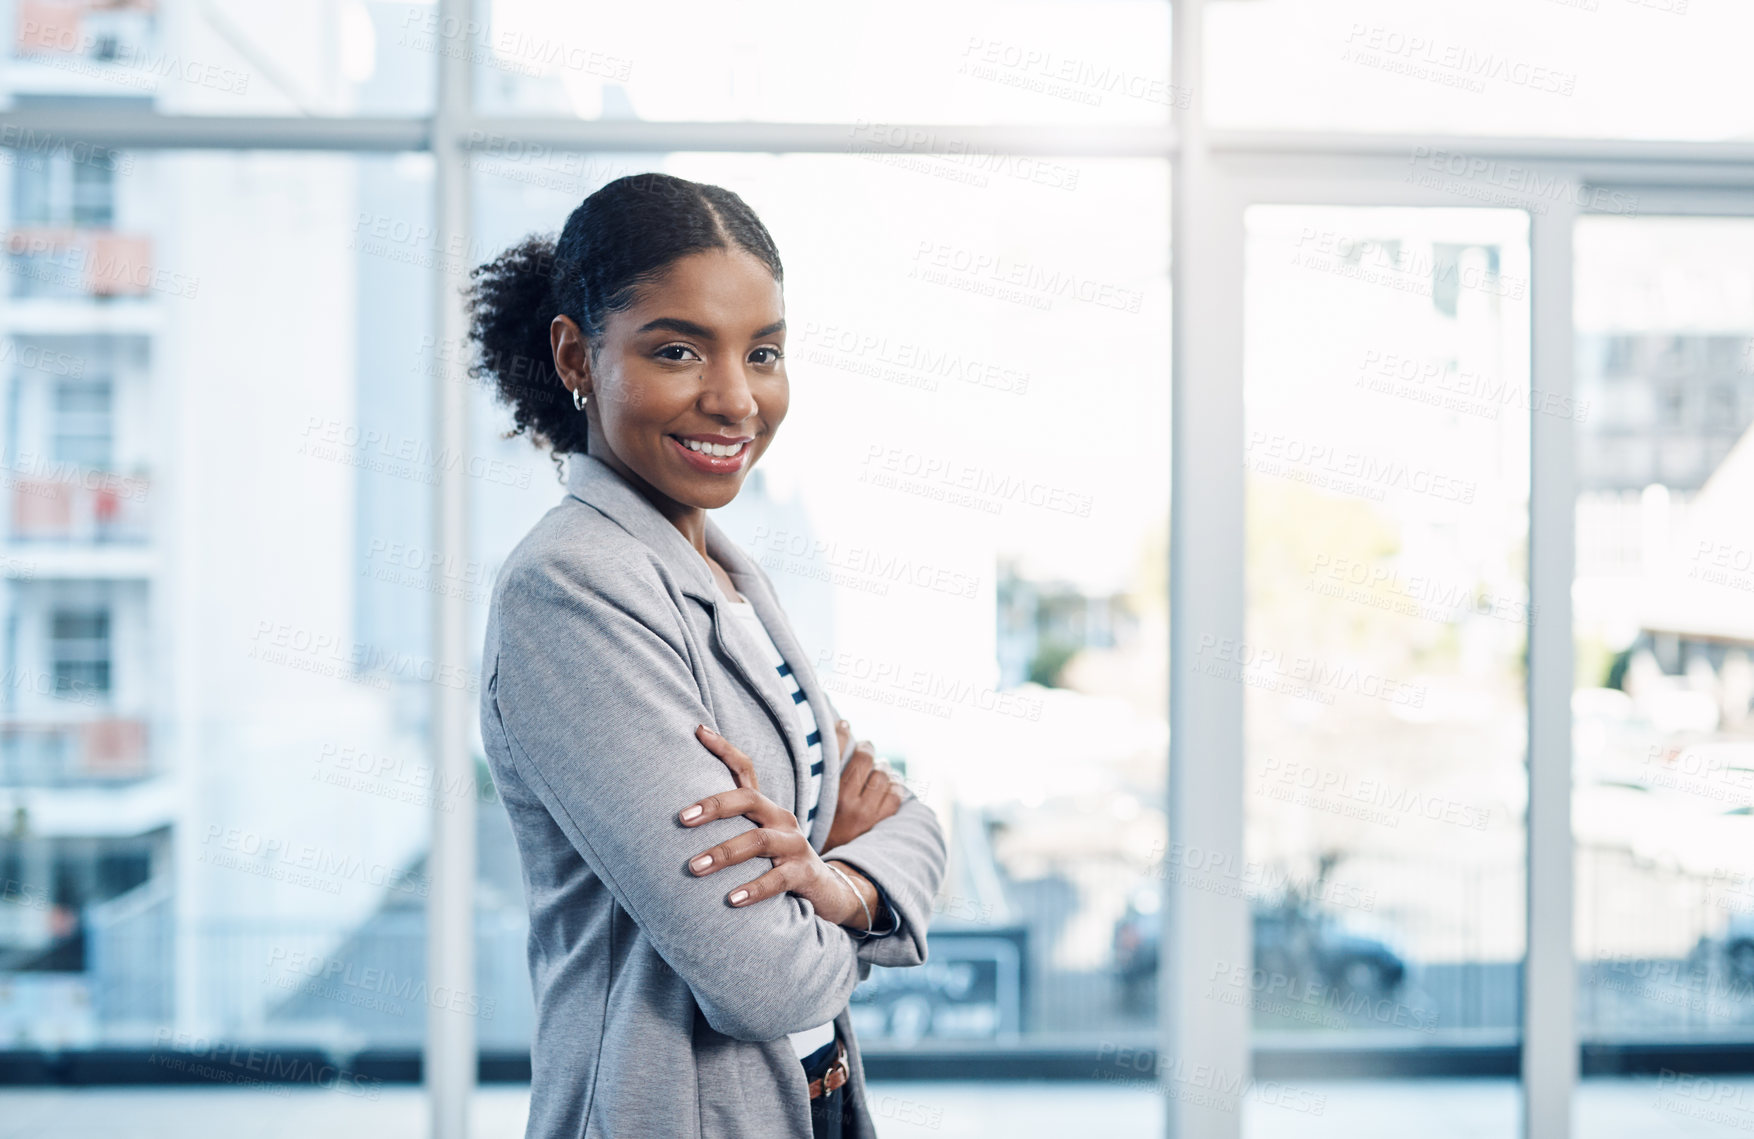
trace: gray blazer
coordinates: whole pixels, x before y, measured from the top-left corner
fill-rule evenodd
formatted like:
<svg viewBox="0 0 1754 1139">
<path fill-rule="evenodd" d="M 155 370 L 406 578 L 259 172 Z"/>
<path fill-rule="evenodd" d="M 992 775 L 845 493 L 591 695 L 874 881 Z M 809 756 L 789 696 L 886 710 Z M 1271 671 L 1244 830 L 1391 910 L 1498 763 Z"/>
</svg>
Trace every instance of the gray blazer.
<svg viewBox="0 0 1754 1139">
<path fill-rule="evenodd" d="M 485 638 L 480 711 L 485 752 L 516 836 L 531 919 L 527 950 L 536 1007 L 529 1137 L 730 1137 L 811 1139 L 806 1080 L 787 1033 L 834 1020 L 850 1054 L 848 1139 L 875 1135 L 847 1007 L 851 992 L 873 964 L 908 967 L 925 962 L 927 926 L 945 865 L 946 844 L 933 810 L 907 792 L 898 812 L 832 853 L 883 888 L 902 924 L 892 937 L 860 940 L 789 893 L 739 910 L 724 901 L 728 892 L 773 866 L 762 857 L 698 878 L 685 867 L 692 856 L 755 825 L 741 816 L 686 829 L 676 819 L 681 807 L 734 786 L 729 770 L 696 739 L 696 724 L 710 725 L 752 757 L 763 793 L 804 818 L 808 754 L 793 702 L 777 673 L 727 630 L 709 565 L 665 517 L 607 464 L 583 452 L 568 455 L 567 494 L 513 549 L 494 584 Z M 809 840 L 820 852 L 834 817 L 841 764 L 831 727 L 839 718 L 757 562 L 729 540 L 708 515 L 706 546 L 765 623 L 825 731 L 822 797 Z"/>
</svg>

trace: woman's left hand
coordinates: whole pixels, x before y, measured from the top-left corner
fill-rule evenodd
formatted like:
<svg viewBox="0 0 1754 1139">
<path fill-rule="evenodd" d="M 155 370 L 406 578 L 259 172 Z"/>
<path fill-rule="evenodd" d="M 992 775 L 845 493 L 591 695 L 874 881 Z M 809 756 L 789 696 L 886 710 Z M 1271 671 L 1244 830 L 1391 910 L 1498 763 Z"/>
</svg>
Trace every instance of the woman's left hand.
<svg viewBox="0 0 1754 1139">
<path fill-rule="evenodd" d="M 697 738 L 732 771 L 737 788 L 709 797 L 680 811 L 678 818 L 684 825 L 694 827 L 714 819 L 747 816 L 758 826 L 704 852 L 689 862 L 692 873 L 703 876 L 758 856 L 772 859 L 773 868 L 731 892 L 726 900 L 739 908 L 789 891 L 810 901 L 818 914 L 835 923 L 865 930 L 867 909 L 876 890 L 850 867 L 837 866 L 861 891 L 870 890 L 870 898 L 853 898 L 846 882 L 820 858 L 794 816 L 760 793 L 752 760 L 739 749 L 704 724 L 696 729 Z"/>
</svg>

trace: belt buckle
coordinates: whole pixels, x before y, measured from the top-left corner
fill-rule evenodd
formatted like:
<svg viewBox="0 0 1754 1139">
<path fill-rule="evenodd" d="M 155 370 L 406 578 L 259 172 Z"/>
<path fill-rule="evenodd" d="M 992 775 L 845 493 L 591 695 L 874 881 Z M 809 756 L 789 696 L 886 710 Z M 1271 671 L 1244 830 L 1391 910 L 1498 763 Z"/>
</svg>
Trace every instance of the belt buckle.
<svg viewBox="0 0 1754 1139">
<path fill-rule="evenodd" d="M 823 1097 L 842 1086 L 850 1079 L 850 1069 L 847 1064 L 847 1056 L 844 1043 L 837 1041 L 837 1050 L 835 1059 L 819 1079 L 811 1081 L 812 1086 L 820 1090 L 809 1097 L 814 1099 Z M 830 1082 L 837 1072 L 840 1076 L 839 1082 Z"/>
</svg>

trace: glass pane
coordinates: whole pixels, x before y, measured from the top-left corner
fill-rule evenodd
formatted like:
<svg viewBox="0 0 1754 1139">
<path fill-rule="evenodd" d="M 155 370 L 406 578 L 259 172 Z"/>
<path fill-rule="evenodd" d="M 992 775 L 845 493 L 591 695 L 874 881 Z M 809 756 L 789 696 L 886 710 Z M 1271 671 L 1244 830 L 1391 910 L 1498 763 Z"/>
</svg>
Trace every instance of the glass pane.
<svg viewBox="0 0 1754 1139">
<path fill-rule="evenodd" d="M 0 433 L 7 507 L 1 540 L 5 684 L 0 694 L 0 1038 L 19 1051 L 104 1048 L 167 1079 L 232 1089 L 271 1077 L 363 1095 L 378 1083 L 323 1058 L 419 1047 L 425 1012 L 424 865 L 434 796 L 425 728 L 433 688 L 425 635 L 429 594 L 397 552 L 421 543 L 433 466 L 427 379 L 411 363 L 429 321 L 430 275 L 405 244 L 371 240 L 379 218 L 410 230 L 426 224 L 432 184 L 428 159 L 243 152 L 101 155 L 102 178 L 63 168 L 22 199 L 0 315 Z M 105 186 L 103 221 L 79 212 L 80 186 Z M 18 172 L 40 154 L 3 151 Z"/>
<path fill-rule="evenodd" d="M 949 0 L 916 0 L 876 7 L 771 0 L 733 5 L 693 1 L 668 5 L 665 19 L 654 19 L 650 8 L 597 0 L 478 0 L 477 26 L 466 39 L 477 66 L 477 104 L 484 111 L 625 120 L 843 122 L 879 136 L 888 124 L 1030 122 L 1069 123 L 1166 123 L 1178 94 L 1169 82 L 1169 6 L 1166 0 Z"/>
<path fill-rule="evenodd" d="M 1414 5 L 1392 0 L 1214 0 L 1206 5 L 1207 116 L 1214 127 L 1610 138 L 1734 139 L 1754 128 L 1754 80 L 1741 60 L 1754 34 L 1754 7 L 1711 0 L 1433 0 Z"/>
<path fill-rule="evenodd" d="M 1574 773 L 1580 1035 L 1605 1053 L 1674 1040 L 1729 1046 L 1754 1040 L 1754 563 L 1754 434 L 1754 220 L 1740 218 L 1588 218 L 1576 225 L 1575 306 L 1579 410 L 1576 515 Z M 1699 1101 L 1700 1078 L 1671 1071 L 1670 1083 L 1642 1096 L 1656 1127 L 1678 1131 L 1713 1121 L 1731 1134 L 1754 1125 L 1747 1099 Z M 1663 1067 L 1684 1070 L 1708 1060 L 1670 1058 Z"/>
<path fill-rule="evenodd" d="M 934 172 L 849 156 L 680 154 L 661 158 L 593 156 L 568 184 L 528 166 L 478 169 L 474 199 L 482 260 L 532 231 L 556 232 L 584 193 L 620 174 L 651 168 L 735 188 L 770 226 L 785 262 L 791 409 L 773 447 L 716 521 L 766 568 L 819 677 L 847 718 L 940 814 L 954 851 L 931 931 L 932 970 L 878 970 L 854 998 L 855 1023 L 867 1058 L 929 1042 L 971 1051 L 1050 1039 L 1149 1043 L 1155 1008 L 1140 991 L 1156 952 L 1134 940 L 1134 893 L 1155 898 L 1147 866 L 1164 839 L 1168 462 L 1168 165 L 1154 160 L 1081 161 L 1064 169 L 1076 192 L 1021 178 L 975 186 Z M 481 452 L 539 471 L 527 486 L 475 485 L 475 558 L 492 568 L 563 492 L 545 459 L 523 440 L 498 441 L 510 417 L 480 394 L 478 422 Z M 483 959 L 483 992 L 522 992 L 518 1010 L 529 1008 L 522 889 L 502 812 L 483 827 L 484 925 L 497 930 L 494 955 Z M 528 1025 L 508 1015 L 483 1028 L 483 1049 L 528 1047 Z"/>
<path fill-rule="evenodd" d="M 11 7 L 13 26 L 5 101 L 12 109 L 46 106 L 136 109 L 204 116 L 387 116 L 424 114 L 432 110 L 438 53 L 458 50 L 464 36 L 441 27 L 436 3 L 344 0 L 315 4 L 299 0 L 256 0 L 247 4 L 134 0 L 20 0 Z"/>
<path fill-rule="evenodd" d="M 1212 999 L 1250 1007 L 1256 1049 L 1284 1051 L 1514 1043 L 1518 1034 L 1520 965 L 1524 950 L 1525 652 L 1529 410 L 1541 398 L 1530 390 L 1527 217 L 1514 211 L 1255 206 L 1246 217 L 1245 343 L 1247 607 L 1244 641 L 1203 646 L 1198 667 L 1245 685 L 1247 757 L 1246 874 L 1253 921 L 1254 960 L 1213 963 Z M 1253 1134 L 1288 1133 L 1283 1113 L 1260 1107 L 1250 1119 Z M 1495 1100 L 1506 1122 L 1486 1133 L 1511 1134 L 1515 1114 L 1510 1096 Z"/>
</svg>

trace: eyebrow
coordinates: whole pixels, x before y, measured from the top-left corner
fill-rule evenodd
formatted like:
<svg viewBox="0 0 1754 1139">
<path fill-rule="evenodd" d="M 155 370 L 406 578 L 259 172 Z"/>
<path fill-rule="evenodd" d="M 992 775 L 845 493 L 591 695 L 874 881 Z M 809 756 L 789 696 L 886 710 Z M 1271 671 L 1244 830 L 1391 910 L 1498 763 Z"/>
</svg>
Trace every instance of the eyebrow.
<svg viewBox="0 0 1754 1139">
<path fill-rule="evenodd" d="M 648 322 L 636 330 L 636 334 L 656 330 L 666 330 L 707 340 L 717 339 L 711 329 L 693 322 L 679 318 L 659 317 Z M 757 339 L 772 335 L 785 329 L 787 323 L 782 319 L 756 331 L 751 339 Z"/>
</svg>

